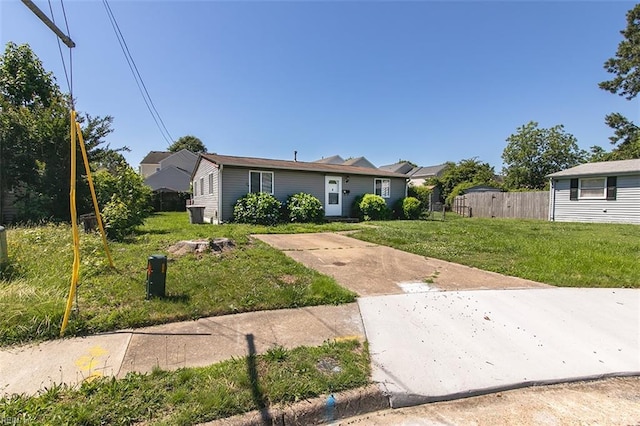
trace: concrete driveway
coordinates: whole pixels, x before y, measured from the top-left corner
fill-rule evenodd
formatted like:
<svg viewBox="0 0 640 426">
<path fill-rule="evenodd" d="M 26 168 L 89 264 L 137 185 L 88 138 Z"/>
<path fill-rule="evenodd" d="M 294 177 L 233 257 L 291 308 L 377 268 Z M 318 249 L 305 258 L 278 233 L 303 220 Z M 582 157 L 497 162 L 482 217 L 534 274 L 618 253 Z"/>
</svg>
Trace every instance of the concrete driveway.
<svg viewBox="0 0 640 426">
<path fill-rule="evenodd" d="M 340 235 L 339 234 L 259 235 L 255 237 L 282 250 L 293 259 L 335 278 L 339 283 L 361 295 L 358 302 L 372 358 L 372 377 L 390 396 L 392 408 L 463 397 L 537 384 L 555 383 L 622 375 L 640 375 L 640 291 L 633 289 L 597 289 L 559 288 L 415 255 Z"/>
<path fill-rule="evenodd" d="M 329 233 L 313 233 L 311 234 L 277 235 L 275 234 L 253 236 L 280 250 L 293 259 L 307 266 L 332 277 L 342 285 L 362 296 L 414 293 L 437 290 L 502 289 L 527 288 L 548 288 L 548 285 L 515 277 L 510 277 L 457 264 L 404 252 L 388 247 L 361 241 L 341 234 Z"/>
</svg>

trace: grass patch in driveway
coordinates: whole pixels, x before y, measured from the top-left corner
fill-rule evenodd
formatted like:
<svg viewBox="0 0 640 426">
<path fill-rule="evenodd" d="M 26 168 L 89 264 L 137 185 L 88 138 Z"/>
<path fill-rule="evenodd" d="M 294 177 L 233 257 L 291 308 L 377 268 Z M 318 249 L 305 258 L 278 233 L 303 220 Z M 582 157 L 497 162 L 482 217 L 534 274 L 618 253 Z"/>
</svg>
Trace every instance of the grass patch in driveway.
<svg viewBox="0 0 640 426">
<path fill-rule="evenodd" d="M 86 334 L 238 312 L 353 302 L 355 294 L 339 286 L 333 279 L 305 267 L 265 244 L 251 239 L 249 234 L 272 232 L 312 232 L 349 229 L 354 227 L 341 224 L 315 225 L 286 225 L 275 227 L 240 225 L 191 225 L 186 213 L 163 213 L 152 216 L 134 237 L 124 243 L 109 243 L 116 269 L 109 268 L 98 234 L 81 234 L 81 263 L 78 296 L 79 311 L 73 314 L 67 330 L 68 335 Z M 54 338 L 58 336 L 69 287 L 72 260 L 71 231 L 68 225 L 49 225 L 33 227 L 9 228 L 7 234 L 10 263 L 0 274 L 0 345 Z M 146 258 L 153 254 L 167 254 L 168 247 L 182 240 L 208 239 L 226 236 L 236 242 L 236 248 L 218 255 L 206 254 L 181 256 L 169 261 L 167 271 L 166 298 L 145 300 Z"/>
<path fill-rule="evenodd" d="M 327 343 L 319 347 L 304 347 L 288 350 L 279 347 L 273 348 L 265 354 L 234 359 L 202 368 L 185 368 L 174 371 L 155 370 L 148 374 L 129 373 L 124 379 L 101 378 L 87 383 L 76 389 L 65 386 L 55 386 L 34 397 L 16 396 L 0 399 L 0 419 L 24 419 L 24 424 L 138 424 L 172 424 L 189 425 L 230 416 L 281 403 L 289 403 L 321 395 L 364 386 L 369 383 L 369 356 L 366 344 L 353 340 Z"/>
<path fill-rule="evenodd" d="M 446 221 L 397 221 L 375 222 L 376 227 L 368 227 L 350 236 L 366 241 L 385 245 L 416 254 L 458 263 L 507 275 L 519 277 L 558 286 L 575 287 L 619 287 L 640 288 L 640 227 L 636 225 L 581 223 L 568 223 L 532 220 L 469 218 L 462 218 L 454 214 L 449 214 Z"/>
</svg>

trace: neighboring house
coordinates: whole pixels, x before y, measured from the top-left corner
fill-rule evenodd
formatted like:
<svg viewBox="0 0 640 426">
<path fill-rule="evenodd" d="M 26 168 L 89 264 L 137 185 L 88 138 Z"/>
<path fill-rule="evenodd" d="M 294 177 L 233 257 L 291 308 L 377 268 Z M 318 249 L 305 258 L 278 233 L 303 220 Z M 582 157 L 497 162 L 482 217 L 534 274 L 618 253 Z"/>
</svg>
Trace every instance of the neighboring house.
<svg viewBox="0 0 640 426">
<path fill-rule="evenodd" d="M 139 166 L 139 173 L 144 179 L 160 170 L 160 162 L 175 153 L 167 151 L 151 151 L 144 157 Z"/>
<path fill-rule="evenodd" d="M 425 185 L 428 179 L 436 177 L 441 177 L 447 167 L 447 164 L 423 167 L 416 166 L 406 161 L 401 161 L 396 163 L 382 166 L 379 169 L 404 174 L 409 178 L 408 184 L 414 186 L 421 186 Z M 441 200 L 441 195 L 437 186 L 429 186 L 431 193 L 431 199 L 435 202 Z"/>
<path fill-rule="evenodd" d="M 549 214 L 549 220 L 556 221 L 581 222 L 633 223 L 640 224 L 640 159 L 590 163 L 584 164 L 548 175 L 550 179 Z"/>
<path fill-rule="evenodd" d="M 144 158 L 153 161 L 158 160 L 157 164 L 149 162 L 145 165 L 150 167 L 145 171 L 150 171 L 152 163 L 157 165 L 155 172 L 145 176 L 145 183 L 153 190 L 156 195 L 154 198 L 154 207 L 157 211 L 178 210 L 184 210 L 189 191 L 190 193 L 191 176 L 197 160 L 198 156 L 187 150 L 183 149 L 175 153 L 171 152 L 166 156 L 159 154 L 167 154 L 153 151 Z M 139 169 L 143 170 L 142 162 Z"/>
<path fill-rule="evenodd" d="M 227 222 L 233 218 L 233 208 L 237 200 L 251 192 L 268 192 L 282 202 L 290 195 L 302 192 L 310 194 L 319 199 L 323 205 L 326 216 L 349 217 L 354 199 L 359 195 L 374 193 L 382 196 L 390 208 L 397 200 L 406 196 L 406 175 L 368 167 L 363 167 L 325 162 L 306 162 L 230 156 L 211 154 L 201 154 L 191 177 L 193 189 L 192 204 L 206 207 L 204 213 L 205 221 L 213 223 Z"/>
<path fill-rule="evenodd" d="M 476 185 L 468 188 L 463 191 L 464 194 L 476 193 L 495 192 L 502 192 L 502 189 L 498 187 L 493 186 L 489 185 L 481 184 L 480 185 Z"/>
<path fill-rule="evenodd" d="M 376 166 L 364 157 L 356 157 L 345 160 L 339 155 L 334 155 L 329 157 L 323 158 L 319 160 L 313 162 L 317 163 L 354 166 L 361 167 L 376 168 Z"/>
<path fill-rule="evenodd" d="M 408 174 L 410 177 L 410 184 L 415 185 L 423 185 L 428 179 L 437 177 L 441 177 L 447 167 L 447 164 L 440 164 L 440 165 L 421 167 L 417 167 L 411 170 Z"/>
</svg>

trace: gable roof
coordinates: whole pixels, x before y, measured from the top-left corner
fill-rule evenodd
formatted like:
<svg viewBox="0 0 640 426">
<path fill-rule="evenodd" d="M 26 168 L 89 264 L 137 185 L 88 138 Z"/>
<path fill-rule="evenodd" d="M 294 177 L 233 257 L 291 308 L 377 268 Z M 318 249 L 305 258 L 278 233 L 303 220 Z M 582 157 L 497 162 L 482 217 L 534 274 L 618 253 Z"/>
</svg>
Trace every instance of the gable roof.
<svg viewBox="0 0 640 426">
<path fill-rule="evenodd" d="M 408 173 L 412 178 L 418 178 L 431 177 L 438 176 L 447 166 L 447 164 L 440 164 L 440 165 L 421 167 L 417 167 Z"/>
<path fill-rule="evenodd" d="M 403 162 L 398 162 L 393 164 L 385 165 L 379 167 L 380 169 L 394 172 L 399 173 L 407 174 L 410 171 L 414 169 L 414 166 L 410 163 L 406 161 L 401 161 Z"/>
<path fill-rule="evenodd" d="M 150 151 L 142 160 L 139 164 L 158 164 L 164 159 L 174 154 L 173 152 L 165 151 Z"/>
<path fill-rule="evenodd" d="M 171 165 L 149 176 L 145 179 L 145 183 L 154 191 L 160 191 L 165 192 L 169 191 L 182 192 L 188 192 L 190 188 L 191 173 L 175 166 Z"/>
<path fill-rule="evenodd" d="M 161 170 L 168 167 L 173 166 L 177 167 L 185 171 L 190 174 L 193 170 L 197 161 L 198 157 L 197 155 L 186 149 L 183 149 L 179 151 L 172 154 L 160 161 L 160 168 Z"/>
<path fill-rule="evenodd" d="M 389 177 L 406 178 L 406 175 L 382 170 L 375 168 L 354 166 L 341 164 L 334 164 L 311 162 L 280 160 L 246 157 L 229 156 L 213 154 L 200 154 L 198 162 L 194 170 L 194 174 L 197 169 L 202 158 L 219 165 L 253 168 L 259 168 L 300 171 L 317 172 L 336 173 L 385 177 Z"/>
<path fill-rule="evenodd" d="M 313 161 L 317 163 L 332 164 L 344 164 L 345 160 L 341 157 L 338 155 L 335 155 L 317 160 Z"/>
<path fill-rule="evenodd" d="M 376 166 L 365 158 L 366 157 L 355 157 L 357 158 L 352 158 L 344 161 L 344 165 L 356 166 L 363 167 L 376 168 Z"/>
<path fill-rule="evenodd" d="M 613 174 L 617 175 L 626 174 L 640 174 L 640 159 L 632 159 L 630 160 L 625 160 L 602 162 L 586 163 L 571 168 L 547 175 L 547 177 L 573 177 L 582 176 L 609 175 Z"/>
</svg>

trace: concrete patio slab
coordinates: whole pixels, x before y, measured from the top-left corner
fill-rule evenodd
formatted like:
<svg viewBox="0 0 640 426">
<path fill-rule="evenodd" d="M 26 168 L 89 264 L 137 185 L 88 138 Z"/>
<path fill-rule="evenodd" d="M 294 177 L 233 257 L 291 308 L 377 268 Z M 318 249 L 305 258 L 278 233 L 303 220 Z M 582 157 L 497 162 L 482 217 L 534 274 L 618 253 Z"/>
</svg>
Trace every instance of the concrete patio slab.
<svg viewBox="0 0 640 426">
<path fill-rule="evenodd" d="M 507 291 L 491 290 L 455 292 L 434 292 L 362 298 L 358 301 L 371 351 L 374 381 L 378 382 L 390 393 L 392 408 L 469 396 L 534 384 L 563 382 L 614 375 L 640 375 L 640 291 L 633 289 L 563 289 L 534 289 Z"/>
</svg>

